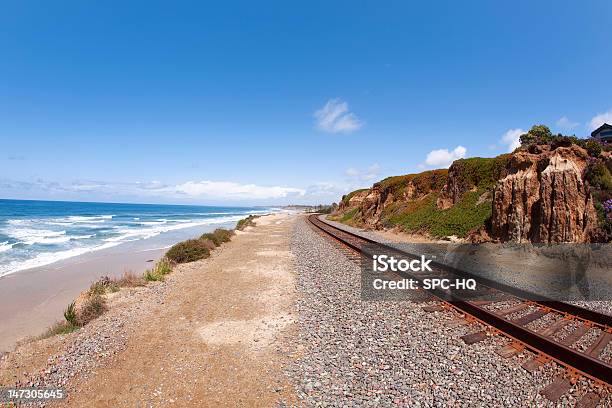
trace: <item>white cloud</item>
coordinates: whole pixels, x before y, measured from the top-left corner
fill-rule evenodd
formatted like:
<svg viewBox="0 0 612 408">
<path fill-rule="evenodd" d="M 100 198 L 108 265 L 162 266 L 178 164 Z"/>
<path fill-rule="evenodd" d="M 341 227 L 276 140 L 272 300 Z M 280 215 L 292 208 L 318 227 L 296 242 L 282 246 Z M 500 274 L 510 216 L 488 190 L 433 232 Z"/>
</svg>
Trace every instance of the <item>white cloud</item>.
<svg viewBox="0 0 612 408">
<path fill-rule="evenodd" d="M 363 126 L 363 124 L 356 115 L 349 111 L 347 103 L 337 98 L 328 101 L 323 108 L 315 111 L 314 116 L 316 120 L 316 127 L 320 130 L 330 133 L 350 133 L 357 130 Z"/>
<path fill-rule="evenodd" d="M 597 114 L 597 115 L 592 118 L 589 124 L 589 130 L 592 131 L 596 129 L 605 123 L 612 124 L 612 109 L 611 109 L 606 112 Z"/>
<path fill-rule="evenodd" d="M 349 168 L 344 172 L 348 177 L 357 180 L 366 181 L 370 181 L 375 179 L 379 176 L 380 170 L 380 166 L 375 163 L 364 170 L 360 170 L 353 168 Z"/>
<path fill-rule="evenodd" d="M 354 168 L 348 168 L 345 172 L 347 176 L 352 177 L 358 177 L 360 174 L 359 170 L 358 170 Z"/>
<path fill-rule="evenodd" d="M 450 166 L 453 161 L 465 157 L 467 150 L 465 147 L 459 145 L 451 151 L 447 149 L 440 149 L 434 150 L 428 153 L 425 162 L 426 166 L 446 167 Z"/>
<path fill-rule="evenodd" d="M 340 186 L 335 183 L 331 182 L 317 182 L 307 187 L 306 192 L 306 196 L 321 196 L 330 197 L 332 201 L 336 199 L 346 192 L 346 186 Z"/>
<path fill-rule="evenodd" d="M 568 118 L 566 116 L 562 116 L 556 123 L 557 127 L 562 128 L 560 129 L 570 130 L 575 128 L 581 124 L 578 122 L 573 122 Z"/>
<path fill-rule="evenodd" d="M 52 182 L 40 179 L 35 181 L 13 181 L 0 179 L 0 196 L 5 195 L 20 196 L 26 193 L 30 194 L 43 193 L 49 197 L 59 196 L 74 199 L 86 194 L 106 200 L 123 199 L 137 200 L 154 198 L 168 201 L 177 200 L 211 200 L 215 201 L 250 200 L 267 200 L 300 197 L 305 196 L 305 189 L 280 186 L 264 186 L 252 184 L 243 184 L 227 181 L 189 181 L 178 184 L 165 184 L 158 181 L 144 182 L 114 182 L 79 180 L 66 183 Z"/>
<path fill-rule="evenodd" d="M 510 129 L 503 135 L 500 142 L 507 146 L 507 152 L 511 152 L 520 146 L 520 141 L 519 139 L 522 134 L 527 133 L 522 129 L 519 128 L 515 129 Z"/>
<path fill-rule="evenodd" d="M 194 197 L 205 197 L 229 199 L 273 199 L 282 198 L 290 196 L 303 196 L 307 192 L 303 189 L 277 186 L 261 186 L 253 184 L 241 184 L 233 182 L 221 181 L 190 181 L 176 186 L 176 191 Z"/>
</svg>

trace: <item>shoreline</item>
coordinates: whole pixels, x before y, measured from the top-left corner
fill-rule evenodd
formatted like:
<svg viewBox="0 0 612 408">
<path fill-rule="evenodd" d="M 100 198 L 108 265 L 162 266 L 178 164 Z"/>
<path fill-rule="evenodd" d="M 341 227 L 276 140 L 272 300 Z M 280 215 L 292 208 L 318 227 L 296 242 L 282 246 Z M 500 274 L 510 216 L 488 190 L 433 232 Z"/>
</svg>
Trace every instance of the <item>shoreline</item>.
<svg viewBox="0 0 612 408">
<path fill-rule="evenodd" d="M 63 312 L 68 304 L 102 276 L 120 277 L 126 270 L 140 275 L 162 257 L 170 246 L 185 239 L 195 237 L 218 228 L 233 228 L 235 222 L 231 222 L 199 226 L 162 233 L 152 238 L 124 243 L 113 247 L 90 252 L 43 266 L 15 272 L 0 277 L 0 352 L 12 351 L 20 342 L 39 335 L 56 322 L 63 319 Z"/>
<path fill-rule="evenodd" d="M 65 389 L 66 399 L 57 402 L 58 407 L 79 406 L 115 406 L 158 405 L 199 406 L 222 405 L 272 406 L 279 400 L 294 402 L 296 398 L 292 384 L 284 375 L 283 367 L 288 366 L 293 357 L 296 332 L 295 285 L 291 237 L 297 217 L 290 214 L 271 214 L 260 218 L 256 224 L 235 232 L 231 239 L 212 250 L 209 257 L 195 261 L 176 264 L 163 280 L 136 287 L 127 286 L 116 292 L 105 292 L 107 307 L 102 314 L 75 331 L 24 344 L 0 358 L 0 382 L 16 386 L 51 385 Z"/>
</svg>

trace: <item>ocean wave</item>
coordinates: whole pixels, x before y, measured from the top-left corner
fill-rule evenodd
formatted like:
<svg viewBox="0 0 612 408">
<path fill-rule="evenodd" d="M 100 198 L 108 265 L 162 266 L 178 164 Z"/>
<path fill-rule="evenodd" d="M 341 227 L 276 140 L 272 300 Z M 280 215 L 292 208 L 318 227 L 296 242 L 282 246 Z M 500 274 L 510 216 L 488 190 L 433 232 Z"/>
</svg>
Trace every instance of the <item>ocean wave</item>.
<svg viewBox="0 0 612 408">
<path fill-rule="evenodd" d="M 66 236 L 66 230 L 57 231 L 42 229 L 37 229 L 25 227 L 18 228 L 12 227 L 4 230 L 7 236 L 14 238 L 24 244 L 28 245 L 32 245 L 40 243 L 45 244 L 67 242 L 70 238 Z"/>
<path fill-rule="evenodd" d="M 174 219 L 170 216 L 159 214 L 155 219 L 150 215 L 138 217 L 130 217 L 139 220 L 123 222 L 119 219 L 112 220 L 113 215 L 97 216 L 72 216 L 6 220 L 1 232 L 9 239 L 0 240 L 0 251 L 2 255 L 0 263 L 0 276 L 32 268 L 45 266 L 59 261 L 133 241 L 145 240 L 167 232 L 201 226 L 233 223 L 245 217 L 248 213 L 236 212 L 232 213 L 226 212 L 217 214 L 206 213 L 209 218 L 196 218 L 193 213 L 182 214 L 184 218 Z M 44 245 L 58 245 L 54 248 L 42 246 L 36 249 L 35 244 Z M 105 220 L 107 224 L 101 224 L 95 220 Z M 98 229 L 95 234 L 90 228 Z"/>
<path fill-rule="evenodd" d="M 75 223 L 103 223 L 107 221 L 105 220 L 112 220 L 112 218 L 116 215 L 98 215 L 96 216 L 68 216 L 66 219 L 67 221 Z"/>
<path fill-rule="evenodd" d="M 67 250 L 55 252 L 46 252 L 40 253 L 34 257 L 26 260 L 16 260 L 0 266 L 0 277 L 16 272 L 28 269 L 49 265 L 59 261 L 85 254 L 91 252 L 113 247 L 121 243 L 106 243 L 104 244 L 92 247 L 85 247 L 75 248 Z"/>
<path fill-rule="evenodd" d="M 13 247 L 14 243 L 9 243 L 9 241 L 5 241 L 0 243 L 0 252 L 4 252 L 9 250 Z"/>
<path fill-rule="evenodd" d="M 137 229 L 133 228 L 127 228 L 117 229 L 116 233 L 120 235 L 111 237 L 104 239 L 105 242 L 130 242 L 154 237 L 162 233 L 177 230 L 194 227 L 207 225 L 228 223 L 229 222 L 235 222 L 241 219 L 243 216 L 230 216 L 228 217 L 220 217 L 198 220 L 199 221 L 184 222 L 176 224 L 165 224 L 157 226 L 152 226 L 148 228 Z"/>
</svg>

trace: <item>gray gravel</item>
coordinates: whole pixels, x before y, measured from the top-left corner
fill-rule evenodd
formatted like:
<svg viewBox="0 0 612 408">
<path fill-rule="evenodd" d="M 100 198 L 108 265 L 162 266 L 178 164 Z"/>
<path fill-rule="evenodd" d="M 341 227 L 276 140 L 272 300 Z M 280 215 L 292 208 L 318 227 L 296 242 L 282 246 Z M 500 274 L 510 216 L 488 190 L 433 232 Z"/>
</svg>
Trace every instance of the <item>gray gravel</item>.
<svg viewBox="0 0 612 408">
<path fill-rule="evenodd" d="M 532 279 L 527 272 L 498 264 L 493 268 L 477 262 L 467 262 L 470 272 L 488 278 L 535 293 L 541 293 L 549 297 L 557 298 L 557 288 L 552 282 L 550 288 L 545 288 L 541 285 L 534 285 Z M 416 252 L 428 251 L 444 261 L 451 264 L 458 260 L 447 252 L 457 249 L 458 245 L 450 243 L 446 244 L 416 244 L 391 242 L 374 231 L 352 227 L 335 221 L 323 220 L 337 227 L 367 238 L 382 242 L 395 247 L 406 250 L 412 249 Z M 585 300 L 579 298 L 579 293 L 572 293 L 568 299 L 559 299 L 578 306 L 607 314 L 612 315 L 612 299 L 612 295 L 608 294 L 612 289 L 607 282 L 594 278 L 590 285 L 594 290 L 598 290 L 605 294 L 592 295 L 596 298 L 605 300 Z M 465 262 L 467 258 L 459 256 L 457 257 Z M 528 254 L 520 254 L 517 256 L 525 256 Z"/>
<path fill-rule="evenodd" d="M 540 390 L 562 371 L 556 364 L 549 364 L 534 374 L 530 374 L 519 366 L 534 355 L 526 351 L 510 359 L 501 358 L 494 352 L 510 341 L 501 336 L 489 336 L 485 341 L 471 345 L 465 345 L 460 336 L 482 329 L 478 324 L 454 326 L 457 316 L 449 311 L 426 313 L 420 308 L 428 303 L 364 301 L 360 299 L 360 271 L 358 266 L 351 262 L 333 245 L 310 229 L 304 220 L 296 222 L 293 244 L 300 297 L 297 306 L 299 318 L 298 348 L 303 350 L 300 357 L 287 370 L 287 375 L 293 380 L 300 403 L 309 406 L 397 406 L 431 407 L 454 406 L 462 407 L 487 406 L 572 406 L 590 388 L 590 383 L 582 379 L 554 405 L 539 394 Z M 612 404 L 608 398 L 603 404 Z"/>
</svg>

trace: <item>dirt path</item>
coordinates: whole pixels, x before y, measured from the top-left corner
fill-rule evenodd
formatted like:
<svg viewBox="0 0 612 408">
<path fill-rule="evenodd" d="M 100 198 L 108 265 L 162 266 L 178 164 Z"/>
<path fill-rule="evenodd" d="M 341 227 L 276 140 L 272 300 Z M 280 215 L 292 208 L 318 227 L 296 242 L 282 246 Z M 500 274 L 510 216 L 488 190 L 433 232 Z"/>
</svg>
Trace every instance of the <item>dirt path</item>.
<svg viewBox="0 0 612 408">
<path fill-rule="evenodd" d="M 217 254 L 207 260 L 180 266 L 165 284 L 170 286 L 162 300 L 146 307 L 152 308 L 134 323 L 135 329 L 129 337 L 125 348 L 86 378 L 72 380 L 70 396 L 62 405 L 71 407 L 212 406 L 273 406 L 278 400 L 293 401 L 291 389 L 284 381 L 281 367 L 291 351 L 286 348 L 294 331 L 293 306 L 295 291 L 290 244 L 290 235 L 295 218 L 287 215 L 275 215 L 258 219 L 256 227 L 238 235 Z"/>
</svg>

